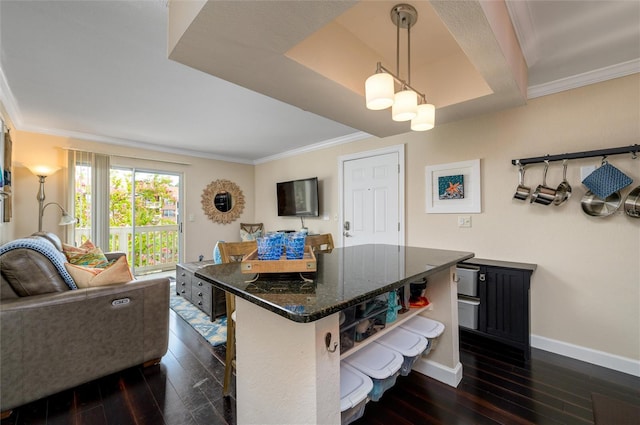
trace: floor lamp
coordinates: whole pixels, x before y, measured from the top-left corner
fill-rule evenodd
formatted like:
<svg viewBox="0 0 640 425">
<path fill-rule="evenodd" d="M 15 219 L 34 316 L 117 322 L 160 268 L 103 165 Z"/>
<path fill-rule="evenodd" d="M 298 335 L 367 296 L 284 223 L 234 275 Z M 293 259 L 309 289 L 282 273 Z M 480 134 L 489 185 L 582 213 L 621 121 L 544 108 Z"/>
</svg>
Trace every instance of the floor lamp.
<svg viewBox="0 0 640 425">
<path fill-rule="evenodd" d="M 38 219 L 39 217 L 38 226 L 38 232 L 42 232 L 42 223 L 44 211 L 48 206 L 53 205 L 57 206 L 62 211 L 62 216 L 59 225 L 61 226 L 75 224 L 77 220 L 72 216 L 59 204 L 55 202 L 44 204 L 46 198 L 45 195 L 44 186 L 46 178 L 59 170 L 59 168 L 46 166 L 27 166 L 31 172 L 37 176 L 40 184 L 38 193 L 36 198 L 39 204 Z"/>
</svg>

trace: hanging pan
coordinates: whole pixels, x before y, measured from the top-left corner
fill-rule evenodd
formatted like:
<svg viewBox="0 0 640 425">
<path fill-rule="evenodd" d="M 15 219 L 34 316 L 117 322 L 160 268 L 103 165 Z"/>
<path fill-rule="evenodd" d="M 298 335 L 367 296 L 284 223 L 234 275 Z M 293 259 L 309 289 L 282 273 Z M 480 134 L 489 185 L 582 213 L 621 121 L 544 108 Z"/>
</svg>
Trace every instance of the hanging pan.
<svg viewBox="0 0 640 425">
<path fill-rule="evenodd" d="M 637 186 L 628 194 L 625 200 L 624 205 L 624 210 L 627 215 L 634 218 L 640 218 L 640 186 Z"/>
<path fill-rule="evenodd" d="M 553 202 L 556 206 L 562 204 L 571 197 L 572 191 L 571 186 L 567 180 L 566 176 L 568 159 L 564 159 L 563 162 L 563 180 L 559 185 L 556 190 L 556 194 L 555 198 Z"/>
<path fill-rule="evenodd" d="M 614 214 L 618 209 L 622 203 L 622 199 L 619 191 L 615 192 L 603 199 L 600 198 L 590 191 L 587 191 L 582 199 L 581 204 L 583 211 L 588 215 L 595 217 L 605 217 Z"/>
</svg>

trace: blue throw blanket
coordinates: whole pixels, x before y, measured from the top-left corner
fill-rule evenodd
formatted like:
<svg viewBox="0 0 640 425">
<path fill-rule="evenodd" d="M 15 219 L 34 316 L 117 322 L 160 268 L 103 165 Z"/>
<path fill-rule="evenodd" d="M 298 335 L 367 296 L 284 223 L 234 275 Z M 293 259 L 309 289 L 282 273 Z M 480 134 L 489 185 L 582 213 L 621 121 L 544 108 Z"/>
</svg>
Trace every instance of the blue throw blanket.
<svg viewBox="0 0 640 425">
<path fill-rule="evenodd" d="M 50 242 L 41 238 L 22 238 L 10 242 L 0 247 L 0 255 L 12 250 L 22 248 L 31 249 L 40 253 L 49 259 L 56 268 L 69 288 L 73 290 L 78 289 L 74 281 L 71 276 L 67 271 L 64 264 L 67 260 L 64 254 L 56 249 Z"/>
</svg>

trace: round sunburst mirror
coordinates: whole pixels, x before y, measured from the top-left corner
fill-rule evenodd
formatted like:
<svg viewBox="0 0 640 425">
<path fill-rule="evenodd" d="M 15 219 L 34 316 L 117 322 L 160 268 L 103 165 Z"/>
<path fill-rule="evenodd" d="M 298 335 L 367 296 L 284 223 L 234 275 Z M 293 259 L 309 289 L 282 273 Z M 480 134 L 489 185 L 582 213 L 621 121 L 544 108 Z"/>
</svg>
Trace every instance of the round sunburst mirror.
<svg viewBox="0 0 640 425">
<path fill-rule="evenodd" d="M 203 191 L 201 199 L 202 207 L 208 218 L 217 223 L 226 224 L 230 223 L 239 218 L 244 208 L 244 197 L 241 189 L 234 183 L 228 180 L 217 180 L 211 182 Z"/>
</svg>

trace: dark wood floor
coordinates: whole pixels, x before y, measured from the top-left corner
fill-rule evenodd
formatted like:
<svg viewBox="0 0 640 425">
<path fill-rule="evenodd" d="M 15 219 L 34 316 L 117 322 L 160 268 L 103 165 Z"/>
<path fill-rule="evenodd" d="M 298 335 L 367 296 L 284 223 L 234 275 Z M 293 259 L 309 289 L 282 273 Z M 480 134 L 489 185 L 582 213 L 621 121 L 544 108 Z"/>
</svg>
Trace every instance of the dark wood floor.
<svg viewBox="0 0 640 425">
<path fill-rule="evenodd" d="M 382 424 L 386 425 L 421 424 L 593 424 L 591 393 L 595 392 L 640 406 L 640 379 L 634 377 L 534 349 L 531 362 L 525 364 L 512 349 L 499 346 L 488 346 L 486 342 L 464 335 L 461 344 L 461 358 L 464 368 L 464 377 L 457 390 L 415 373 L 399 378 L 395 386 L 384 394 L 381 401 L 368 403 L 363 417 L 353 424 Z M 11 417 L 2 421 L 1 425 L 20 424 L 129 425 L 211 425 L 236 423 L 235 399 L 223 399 L 221 392 L 223 370 L 224 346 L 214 349 L 180 318 L 171 311 L 169 351 L 160 364 L 147 368 L 135 367 L 18 408 Z"/>
</svg>

